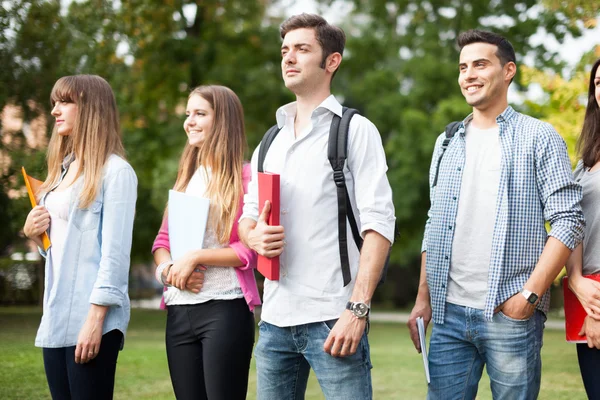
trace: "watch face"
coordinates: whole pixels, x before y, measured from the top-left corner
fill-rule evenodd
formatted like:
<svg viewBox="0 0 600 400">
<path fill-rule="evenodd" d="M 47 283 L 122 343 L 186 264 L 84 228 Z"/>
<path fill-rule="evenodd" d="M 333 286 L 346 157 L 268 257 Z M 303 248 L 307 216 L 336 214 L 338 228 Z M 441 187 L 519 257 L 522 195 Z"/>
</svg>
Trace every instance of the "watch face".
<svg viewBox="0 0 600 400">
<path fill-rule="evenodd" d="M 532 304 L 534 304 L 538 299 L 538 295 L 534 293 L 531 293 L 528 299 L 528 301 Z"/>
<path fill-rule="evenodd" d="M 369 307 L 364 303 L 354 303 L 353 307 L 353 311 L 355 315 L 359 318 L 365 317 L 369 311 Z"/>
</svg>

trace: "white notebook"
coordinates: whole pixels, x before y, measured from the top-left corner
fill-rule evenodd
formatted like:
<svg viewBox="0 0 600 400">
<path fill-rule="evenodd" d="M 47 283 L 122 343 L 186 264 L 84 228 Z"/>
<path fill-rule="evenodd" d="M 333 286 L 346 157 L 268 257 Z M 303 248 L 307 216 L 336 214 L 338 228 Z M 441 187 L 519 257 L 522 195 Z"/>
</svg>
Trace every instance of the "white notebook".
<svg viewBox="0 0 600 400">
<path fill-rule="evenodd" d="M 426 344 L 426 336 L 423 318 L 418 316 L 416 320 L 418 330 L 421 349 L 426 379 L 428 384 L 430 383 L 430 377 L 428 364 L 428 360 Z"/>
<path fill-rule="evenodd" d="M 169 191 L 168 215 L 168 224 L 170 248 L 171 256 L 173 260 L 177 260 L 191 250 L 197 250 L 202 248 L 208 219 L 209 207 L 209 199 L 190 195 L 172 190 Z"/>
</svg>

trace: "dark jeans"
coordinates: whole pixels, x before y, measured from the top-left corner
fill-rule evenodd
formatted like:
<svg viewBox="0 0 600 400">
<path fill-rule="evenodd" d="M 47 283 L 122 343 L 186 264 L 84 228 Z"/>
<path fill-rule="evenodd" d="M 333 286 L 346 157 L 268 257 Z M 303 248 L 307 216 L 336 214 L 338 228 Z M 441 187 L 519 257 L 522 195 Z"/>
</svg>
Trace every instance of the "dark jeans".
<svg viewBox="0 0 600 400">
<path fill-rule="evenodd" d="M 579 365 L 585 389 L 589 399 L 600 399 L 600 380 L 598 376 L 598 371 L 600 371 L 600 350 L 588 347 L 587 343 L 583 344 L 577 344 L 577 350 Z"/>
<path fill-rule="evenodd" d="M 212 300 L 205 303 L 190 305 L 173 305 L 167 307 L 166 346 L 169 369 L 176 398 L 180 400 L 193 399 L 229 400 L 246 399 L 248 380 L 255 331 L 254 324 L 254 316 L 243 298 L 231 300 Z"/>
<path fill-rule="evenodd" d="M 102 336 L 100 350 L 97 356 L 86 364 L 75 364 L 75 346 L 59 348 L 43 348 L 43 359 L 48 383 L 52 398 L 56 400 L 81 399 L 96 399 L 101 400 L 113 398 L 114 382 L 117 360 L 124 334 L 118 330 L 112 330 Z"/>
</svg>

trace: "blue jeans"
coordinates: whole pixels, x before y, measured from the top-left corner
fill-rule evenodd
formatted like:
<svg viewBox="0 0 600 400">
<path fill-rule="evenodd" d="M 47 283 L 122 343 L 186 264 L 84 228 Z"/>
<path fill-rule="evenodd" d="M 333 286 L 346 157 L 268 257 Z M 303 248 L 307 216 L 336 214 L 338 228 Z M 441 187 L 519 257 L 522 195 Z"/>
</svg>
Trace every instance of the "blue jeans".
<svg viewBox="0 0 600 400">
<path fill-rule="evenodd" d="M 368 339 L 365 333 L 362 338 L 355 354 L 349 357 L 337 358 L 325 353 L 323 346 L 336 320 L 281 328 L 263 321 L 259 322 L 259 337 L 255 350 L 257 373 L 257 400 L 295 400 L 304 399 L 310 368 L 314 371 L 326 399 L 353 400 L 372 400 L 371 367 Z"/>
<path fill-rule="evenodd" d="M 510 318 L 499 312 L 495 314 L 491 322 L 485 320 L 483 310 L 479 310 L 447 303 L 444 324 L 434 324 L 432 331 L 429 352 L 429 367 L 431 378 L 428 393 L 428 400 L 472 399 L 476 397 L 479 382 L 485 364 L 489 376 L 493 399 L 536 399 L 540 390 L 542 337 L 546 317 L 538 309 L 528 320 L 517 320 Z"/>
</svg>

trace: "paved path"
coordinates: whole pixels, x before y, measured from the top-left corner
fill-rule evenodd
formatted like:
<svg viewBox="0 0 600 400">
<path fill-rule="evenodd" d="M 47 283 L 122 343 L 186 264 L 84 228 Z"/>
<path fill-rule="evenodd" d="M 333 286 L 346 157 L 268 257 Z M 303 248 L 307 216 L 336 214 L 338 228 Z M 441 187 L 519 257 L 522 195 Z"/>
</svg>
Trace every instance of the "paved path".
<svg viewBox="0 0 600 400">
<path fill-rule="evenodd" d="M 409 317 L 409 313 L 397 312 L 373 312 L 371 315 L 371 321 L 382 322 L 399 323 L 406 324 Z M 131 301 L 131 306 L 135 308 L 158 309 L 160 304 L 160 296 L 152 299 L 136 300 Z M 546 329 L 559 330 L 564 330 L 564 320 L 556 319 L 548 320 L 545 325 Z"/>
</svg>

